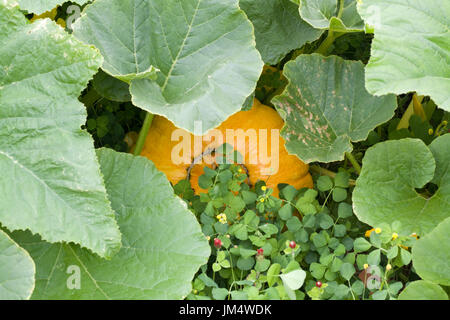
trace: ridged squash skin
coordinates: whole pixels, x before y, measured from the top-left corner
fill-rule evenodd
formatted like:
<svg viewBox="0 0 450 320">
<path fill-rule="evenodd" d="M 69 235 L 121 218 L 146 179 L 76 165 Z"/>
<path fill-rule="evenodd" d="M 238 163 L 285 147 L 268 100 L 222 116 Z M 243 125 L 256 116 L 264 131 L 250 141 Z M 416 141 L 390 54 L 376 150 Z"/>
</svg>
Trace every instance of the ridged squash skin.
<svg viewBox="0 0 450 320">
<path fill-rule="evenodd" d="M 248 172 L 250 184 L 254 185 L 259 180 L 266 181 L 267 186 L 274 189 L 273 195 L 278 197 L 278 183 L 285 183 L 293 186 L 298 189 L 305 187 L 313 188 L 313 181 L 309 171 L 309 166 L 293 155 L 289 155 L 284 146 L 284 140 L 279 133 L 284 123 L 282 119 L 275 110 L 262 104 L 256 98 L 250 111 L 241 111 L 231 116 L 216 129 L 222 133 L 225 140 L 227 129 L 237 130 L 241 129 L 245 132 L 249 129 L 254 129 L 258 138 L 256 144 L 250 144 L 249 139 L 245 137 L 245 144 L 242 140 L 226 141 L 230 144 L 244 156 L 244 165 Z M 184 130 L 176 128 L 173 123 L 161 116 L 155 116 L 152 125 L 146 138 L 145 144 L 141 154 L 151 160 L 160 171 L 164 172 L 169 180 L 174 184 L 186 178 L 188 169 L 194 158 L 200 154 L 209 147 L 216 147 L 221 145 L 222 141 L 216 141 L 212 131 L 201 137 L 196 137 Z M 279 167 L 275 174 L 269 175 L 271 163 L 263 164 L 258 154 L 261 147 L 266 148 L 265 143 L 261 144 L 264 139 L 260 139 L 259 135 L 260 129 L 267 129 L 267 152 L 269 159 L 271 155 L 271 133 L 276 135 L 273 139 L 278 139 Z M 177 129 L 181 131 L 185 138 L 191 138 L 191 157 L 186 159 L 186 163 L 174 164 L 171 157 L 172 149 L 181 143 L 178 141 L 172 141 L 172 132 Z M 198 186 L 198 177 L 203 174 L 203 168 L 207 165 L 203 162 L 193 166 L 190 176 L 191 185 L 197 194 L 207 191 Z M 202 141 L 200 145 L 202 150 L 194 150 L 194 138 Z M 251 164 L 249 159 L 257 159 L 256 163 Z M 272 133 L 273 128 L 279 130 Z"/>
</svg>

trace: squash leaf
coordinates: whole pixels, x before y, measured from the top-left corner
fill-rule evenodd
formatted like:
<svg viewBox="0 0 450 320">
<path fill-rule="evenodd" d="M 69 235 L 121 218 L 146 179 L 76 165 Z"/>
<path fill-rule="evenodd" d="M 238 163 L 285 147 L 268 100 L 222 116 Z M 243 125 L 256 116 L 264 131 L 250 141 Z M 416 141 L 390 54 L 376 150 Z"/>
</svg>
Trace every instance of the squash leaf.
<svg viewBox="0 0 450 320">
<path fill-rule="evenodd" d="M 59 5 L 61 5 L 66 2 L 68 1 L 66 0 L 17 0 L 17 1 L 22 9 L 28 11 L 28 12 L 38 14 L 38 15 L 50 10 Z M 79 5 L 83 5 L 87 3 L 87 2 L 91 0 L 72 0 L 70 1 Z"/>
<path fill-rule="evenodd" d="M 122 80 L 129 81 L 133 104 L 152 113 L 165 116 L 177 126 L 193 133 L 195 120 L 202 121 L 202 134 L 217 126 L 232 114 L 240 110 L 247 98 L 254 90 L 263 66 L 260 54 L 256 49 L 252 25 L 238 5 L 238 0 L 221 1 L 211 0 L 98 0 L 85 9 L 82 16 L 74 26 L 74 34 L 87 43 L 94 44 L 102 53 L 105 58 L 104 71 Z"/>
<path fill-rule="evenodd" d="M 401 94 L 414 91 L 421 95 L 429 95 L 437 105 L 445 110 L 450 111 L 450 59 L 450 22 L 448 18 L 450 14 L 450 2 L 439 0 L 418 1 L 400 0 L 389 2 L 382 0 L 364 0 L 358 7 L 359 12 L 366 22 L 375 28 L 375 37 L 372 44 L 371 57 L 366 69 L 366 85 L 369 92 L 373 94 L 380 95 L 391 93 Z"/>
<path fill-rule="evenodd" d="M 129 83 L 134 79 L 145 79 L 143 78 L 155 79 L 157 70 L 152 64 L 151 57 L 156 52 L 153 52 L 151 34 L 152 30 L 150 14 L 153 10 L 150 0 L 133 0 L 129 1 L 111 0 L 100 0 L 86 7 L 81 16 L 73 26 L 74 35 L 86 43 L 95 45 L 100 51 L 104 58 L 102 69 L 107 73 L 118 79 Z"/>
<path fill-rule="evenodd" d="M 116 211 L 118 223 L 123 234 L 121 250 L 109 261 L 102 259 L 75 245 L 63 244 L 49 244 L 28 233 L 15 232 L 12 237 L 28 250 L 37 264 L 36 287 L 32 299 L 181 299 L 191 291 L 191 281 L 200 266 L 206 263 L 210 253 L 210 248 L 195 217 L 186 207 L 185 203 L 175 195 L 172 188 L 163 173 L 159 172 L 148 159 L 114 151 L 110 149 L 99 149 L 98 155 L 112 207 Z M 76 273 L 70 274 L 74 270 L 79 270 L 79 284 L 77 290 Z"/>
<path fill-rule="evenodd" d="M 389 141 L 378 144 L 368 150 L 363 160 L 363 165 L 361 174 L 357 180 L 353 195 L 353 204 L 355 213 L 361 221 L 375 227 L 383 223 L 401 222 L 401 230 L 406 233 L 415 233 L 422 236 L 434 229 L 440 222 L 450 216 L 450 155 L 448 151 L 450 147 L 450 133 L 438 138 L 428 147 L 419 139 L 406 139 L 395 141 Z M 420 194 L 415 190 L 422 188 L 430 181 L 440 188 L 430 197 Z"/>
<path fill-rule="evenodd" d="M 105 98 L 109 100 L 120 102 L 126 102 L 131 101 L 131 96 L 129 90 L 129 85 L 125 82 L 115 78 L 100 70 L 94 77 L 92 82 L 96 92 Z"/>
<path fill-rule="evenodd" d="M 28 299 L 31 295 L 34 288 L 35 265 L 29 254 L 24 249 L 20 247 L 4 232 L 0 228 L 0 300 L 9 300 Z"/>
<path fill-rule="evenodd" d="M 273 65 L 277 64 L 287 54 L 292 50 L 302 47 L 305 43 L 317 40 L 323 32 L 323 30 L 317 30 L 301 19 L 298 10 L 298 5 L 296 5 L 289 0 L 266 0 L 262 6 L 260 0 L 240 0 L 239 5 L 245 12 L 255 28 L 256 46 L 266 64 Z"/>
<path fill-rule="evenodd" d="M 364 68 L 361 62 L 348 61 L 336 56 L 324 57 L 318 54 L 299 56 L 296 60 L 287 63 L 283 73 L 290 82 L 283 93 L 272 100 L 274 104 L 286 123 L 282 130 L 282 135 L 286 142 L 285 146 L 289 153 L 295 154 L 302 160 L 309 163 L 314 161 L 329 162 L 343 160 L 345 152 L 350 152 L 352 148 L 351 141 L 362 141 L 366 139 L 370 131 L 379 125 L 387 121 L 392 117 L 397 106 L 396 97 L 392 95 L 381 97 L 375 97 L 368 94 L 364 86 Z"/>
<path fill-rule="evenodd" d="M 448 300 L 448 296 L 444 289 L 438 285 L 422 280 L 417 280 L 419 281 L 410 282 L 404 290 L 400 294 L 398 298 L 400 300 Z"/>
<path fill-rule="evenodd" d="M 104 187 L 91 136 L 79 127 L 86 122 L 86 110 L 77 98 L 88 82 L 97 71 L 102 61 L 101 55 L 91 47 L 82 44 L 49 19 L 29 23 L 13 1 L 0 2 L 0 104 L 0 171 L 2 175 L 0 182 L 0 221 L 9 231 L 29 229 L 49 242 L 67 241 L 77 243 L 104 257 L 111 257 L 120 247 L 120 233 Z"/>
<path fill-rule="evenodd" d="M 450 286 L 450 217 L 442 222 L 431 232 L 422 238 L 413 246 L 412 253 L 413 264 L 416 271 L 423 279 L 434 283 L 446 286 Z"/>
<path fill-rule="evenodd" d="M 315 28 L 320 29 L 328 29 L 337 32 L 359 32 L 364 30 L 365 26 L 363 21 L 357 11 L 356 4 L 358 0 L 301 0 L 299 9 L 301 17 Z"/>
</svg>

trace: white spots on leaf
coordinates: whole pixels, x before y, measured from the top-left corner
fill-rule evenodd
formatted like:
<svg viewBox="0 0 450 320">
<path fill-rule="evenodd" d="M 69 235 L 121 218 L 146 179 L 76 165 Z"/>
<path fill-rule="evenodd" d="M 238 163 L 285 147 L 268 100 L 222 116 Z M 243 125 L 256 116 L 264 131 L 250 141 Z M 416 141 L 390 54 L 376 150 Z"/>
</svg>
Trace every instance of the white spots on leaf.
<svg viewBox="0 0 450 320">
<path fill-rule="evenodd" d="M 287 106 L 285 107 L 287 111 L 287 112 L 289 116 L 292 112 L 292 109 L 289 105 L 285 105 Z"/>
</svg>

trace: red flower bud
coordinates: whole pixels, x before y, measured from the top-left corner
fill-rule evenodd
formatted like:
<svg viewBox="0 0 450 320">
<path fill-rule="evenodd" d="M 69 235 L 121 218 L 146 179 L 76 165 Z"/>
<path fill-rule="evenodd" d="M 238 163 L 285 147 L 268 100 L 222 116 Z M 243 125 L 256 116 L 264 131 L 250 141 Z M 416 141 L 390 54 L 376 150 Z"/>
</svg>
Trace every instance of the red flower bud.
<svg viewBox="0 0 450 320">
<path fill-rule="evenodd" d="M 290 248 L 295 249 L 296 245 L 296 242 L 294 241 L 290 241 L 289 246 Z"/>
<path fill-rule="evenodd" d="M 216 238 L 214 240 L 214 245 L 216 248 L 220 248 L 222 245 L 222 241 L 220 239 Z"/>
</svg>

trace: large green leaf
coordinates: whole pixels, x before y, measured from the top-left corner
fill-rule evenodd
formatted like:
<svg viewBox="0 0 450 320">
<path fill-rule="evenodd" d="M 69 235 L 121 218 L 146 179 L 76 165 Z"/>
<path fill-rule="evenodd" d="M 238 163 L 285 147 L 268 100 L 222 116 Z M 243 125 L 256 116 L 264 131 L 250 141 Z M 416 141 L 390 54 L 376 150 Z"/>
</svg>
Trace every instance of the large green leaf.
<svg viewBox="0 0 450 320">
<path fill-rule="evenodd" d="M 66 0 L 17 0 L 21 8 L 28 11 L 33 13 L 40 14 L 44 12 L 49 11 L 58 5 L 60 5 L 68 1 Z M 91 0 L 71 0 L 71 2 L 76 3 L 80 5 L 84 5 L 86 3 Z"/>
<path fill-rule="evenodd" d="M 94 77 L 92 83 L 97 93 L 109 100 L 120 102 L 126 102 L 131 101 L 131 96 L 129 90 L 129 85 L 125 82 L 115 78 L 100 70 Z"/>
<path fill-rule="evenodd" d="M 355 213 L 360 220 L 372 226 L 377 226 L 383 223 L 392 223 L 397 220 L 401 222 L 403 231 L 409 233 L 415 232 L 422 236 L 429 232 L 443 220 L 450 216 L 450 152 L 450 133 L 438 138 L 428 147 L 419 139 L 406 139 L 395 141 L 389 141 L 378 144 L 368 150 L 363 160 L 363 165 L 361 174 L 357 180 L 353 195 L 353 204 Z M 415 188 L 421 188 L 430 182 L 436 184 L 439 188 L 432 197 L 428 198 L 418 193 Z"/>
<path fill-rule="evenodd" d="M 134 79 L 140 79 L 145 78 L 156 79 L 156 70 L 151 57 L 156 54 L 155 53 L 152 45 L 154 41 L 154 28 L 152 28 L 150 15 L 153 10 L 151 4 L 151 0 L 133 0 L 129 1 L 117 0 L 99 0 L 85 9 L 82 16 L 73 26 L 73 31 L 75 36 L 87 43 L 95 45 L 102 53 L 104 60 L 102 68 L 109 74 L 123 81 L 128 82 Z"/>
<path fill-rule="evenodd" d="M 315 28 L 322 29 L 329 29 L 338 32 L 356 32 L 363 31 L 365 26 L 363 21 L 357 11 L 356 4 L 358 0 L 300 0 L 300 5 L 299 9 L 301 17 Z"/>
<path fill-rule="evenodd" d="M 22 248 L 17 245 L 7 234 L 0 230 L 0 300 L 7 300 L 28 299 L 31 295 L 34 288 L 35 266 L 33 261 L 28 253 Z"/>
<path fill-rule="evenodd" d="M 252 25 L 238 5 L 238 0 L 221 1 L 217 0 L 98 0 L 86 8 L 83 15 L 74 26 L 75 35 L 84 41 L 96 45 L 106 59 L 103 68 L 106 72 L 131 81 L 132 100 L 135 105 L 152 113 L 165 116 L 178 126 L 193 132 L 195 120 L 202 120 L 202 133 L 217 126 L 232 114 L 240 110 L 246 99 L 254 90 L 263 66 L 260 55 L 256 49 Z M 154 81 L 151 67 L 158 68 L 157 79 Z M 127 75 L 139 74 L 136 79 Z"/>
<path fill-rule="evenodd" d="M 418 280 L 410 283 L 407 286 L 401 293 L 398 298 L 400 300 L 448 300 L 448 296 L 442 287 L 438 285 L 422 280 Z"/>
<path fill-rule="evenodd" d="M 437 105 L 450 112 L 450 47 L 450 1 L 434 0 L 421 1 L 401 0 L 392 1 L 378 0 L 365 1 L 358 5 L 359 12 L 364 19 L 375 28 L 375 38 L 372 45 L 371 58 L 366 68 L 366 85 L 369 92 L 379 95 L 390 93 L 400 94 L 415 91 L 422 95 L 429 95 Z"/>
<path fill-rule="evenodd" d="M 450 286 L 450 217 L 442 222 L 431 232 L 417 242 L 412 249 L 412 254 L 413 264 L 416 271 L 422 278 L 431 282 L 447 286 Z"/>
<path fill-rule="evenodd" d="M 180 299 L 191 291 L 191 280 L 200 266 L 207 262 L 210 252 L 210 248 L 195 217 L 186 207 L 185 203 L 174 195 L 173 189 L 163 173 L 159 172 L 148 159 L 114 151 L 109 149 L 101 149 L 98 154 L 110 199 L 117 214 L 117 219 L 123 234 L 121 250 L 109 261 L 102 259 L 74 245 L 60 244 L 50 244 L 42 241 L 37 237 L 21 232 L 14 233 L 14 238 L 30 252 L 37 265 L 36 288 L 32 298 L 37 299 Z M 79 269 L 80 289 L 71 289 L 66 286 L 67 281 L 74 285 L 76 273 L 66 274 L 73 271 Z"/>
<path fill-rule="evenodd" d="M 351 141 L 361 141 L 366 139 L 369 132 L 377 126 L 387 121 L 392 117 L 397 106 L 396 97 L 392 95 L 381 97 L 375 97 L 368 94 L 364 86 L 364 68 L 361 62 L 348 61 L 336 56 L 324 57 L 317 54 L 299 56 L 296 60 L 287 63 L 283 73 L 290 82 L 282 95 L 275 97 L 272 101 L 286 122 L 281 134 L 286 139 L 286 147 L 290 154 L 295 154 L 306 163 L 315 161 L 328 162 L 343 160 L 345 152 L 351 152 L 352 146 Z"/>
<path fill-rule="evenodd" d="M 239 0 L 240 6 L 245 12 L 253 24 L 255 29 L 256 47 L 259 51 L 265 63 L 272 65 L 276 64 L 288 53 L 292 50 L 302 47 L 305 43 L 317 40 L 323 32 L 323 30 L 317 30 L 301 19 L 298 10 L 298 6 L 293 3 L 289 0 L 266 0 L 263 5 L 260 0 Z"/>
<path fill-rule="evenodd" d="M 89 80 L 98 69 L 102 61 L 100 54 L 92 48 L 82 44 L 49 19 L 40 20 L 30 25 L 12 0 L 0 4 L 0 105 L 0 170 L 2 177 L 0 181 L 0 222 L 10 230 L 29 229 L 50 242 L 64 241 L 77 243 L 102 256 L 109 257 L 120 248 L 120 234 L 104 186 L 90 135 L 79 127 L 86 122 L 86 110 L 77 98 Z"/>
</svg>

